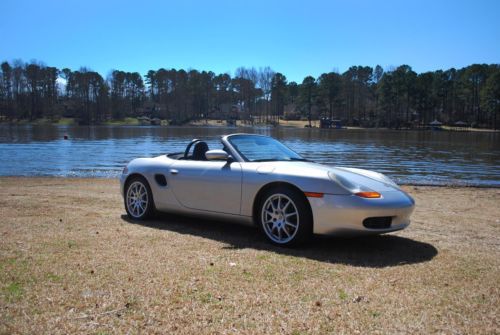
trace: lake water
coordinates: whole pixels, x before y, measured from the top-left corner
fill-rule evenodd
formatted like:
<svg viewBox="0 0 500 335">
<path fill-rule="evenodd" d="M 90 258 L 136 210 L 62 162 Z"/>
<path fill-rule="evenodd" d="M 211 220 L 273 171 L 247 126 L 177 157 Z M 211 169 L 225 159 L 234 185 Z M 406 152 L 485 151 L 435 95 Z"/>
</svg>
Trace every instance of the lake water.
<svg viewBox="0 0 500 335">
<path fill-rule="evenodd" d="M 416 131 L 302 129 L 283 128 L 170 127 L 59 126 L 12 126 L 0 124 L 0 176 L 35 176 L 101 177 L 116 178 L 127 162 L 136 157 L 146 157 L 184 150 L 187 143 L 194 138 L 205 138 L 211 147 L 220 148 L 219 135 L 237 132 L 250 132 L 273 136 L 307 158 L 328 165 L 364 168 L 384 173 L 402 184 L 441 185 L 467 185 L 500 187 L 500 133 Z M 65 140 L 63 135 L 68 135 L 69 139 Z"/>
</svg>

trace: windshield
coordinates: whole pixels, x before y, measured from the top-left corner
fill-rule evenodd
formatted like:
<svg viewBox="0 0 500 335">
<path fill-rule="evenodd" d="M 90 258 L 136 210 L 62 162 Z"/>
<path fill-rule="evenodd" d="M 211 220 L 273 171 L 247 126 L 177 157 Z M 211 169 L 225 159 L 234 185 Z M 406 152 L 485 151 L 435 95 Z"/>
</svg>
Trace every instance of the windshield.
<svg viewBox="0 0 500 335">
<path fill-rule="evenodd" d="M 228 138 L 229 141 L 242 157 L 246 161 L 252 162 L 273 161 L 307 161 L 305 159 L 278 141 L 270 137 L 265 136 L 247 135 L 236 135 Z"/>
</svg>

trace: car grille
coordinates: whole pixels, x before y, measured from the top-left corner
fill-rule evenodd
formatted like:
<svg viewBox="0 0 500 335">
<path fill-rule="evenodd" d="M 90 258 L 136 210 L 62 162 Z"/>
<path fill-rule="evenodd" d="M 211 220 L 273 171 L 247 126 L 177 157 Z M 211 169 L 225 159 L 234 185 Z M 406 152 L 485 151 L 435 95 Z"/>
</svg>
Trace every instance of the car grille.
<svg viewBox="0 0 500 335">
<path fill-rule="evenodd" d="M 392 221 L 392 217 L 369 217 L 371 218 L 366 218 L 363 222 L 363 226 L 370 229 L 383 229 L 390 228 L 391 226 Z"/>
</svg>

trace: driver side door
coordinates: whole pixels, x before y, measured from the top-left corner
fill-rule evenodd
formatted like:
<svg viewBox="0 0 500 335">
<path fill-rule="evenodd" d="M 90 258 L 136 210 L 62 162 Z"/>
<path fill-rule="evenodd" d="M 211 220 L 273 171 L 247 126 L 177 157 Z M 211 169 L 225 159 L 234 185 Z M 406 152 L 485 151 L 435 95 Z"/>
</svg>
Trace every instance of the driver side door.
<svg viewBox="0 0 500 335">
<path fill-rule="evenodd" d="M 240 214 L 241 198 L 242 171 L 240 163 L 236 162 L 216 161 L 205 161 L 179 160 L 170 166 L 169 177 L 169 181 L 172 190 L 175 196 L 182 206 L 192 209 L 238 215 Z"/>
</svg>

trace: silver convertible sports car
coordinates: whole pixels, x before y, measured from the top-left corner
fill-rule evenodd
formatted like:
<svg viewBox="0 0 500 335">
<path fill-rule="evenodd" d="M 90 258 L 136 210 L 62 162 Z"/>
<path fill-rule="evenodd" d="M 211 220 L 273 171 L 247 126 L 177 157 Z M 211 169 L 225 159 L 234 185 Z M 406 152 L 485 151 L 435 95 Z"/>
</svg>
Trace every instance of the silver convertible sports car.
<svg viewBox="0 0 500 335">
<path fill-rule="evenodd" d="M 280 245 L 294 245 L 306 240 L 313 234 L 380 234 L 403 229 L 409 225 L 410 217 L 415 205 L 414 200 L 391 180 L 382 174 L 367 170 L 327 166 L 308 161 L 278 141 L 270 137 L 252 134 L 233 134 L 221 137 L 221 148 L 209 148 L 205 141 L 194 139 L 188 144 L 184 152 L 164 155 L 152 158 L 140 158 L 132 160 L 124 169 L 120 179 L 125 208 L 130 218 L 136 220 L 146 219 L 157 211 L 169 212 L 236 221 L 257 225 L 271 242 Z"/>
</svg>

